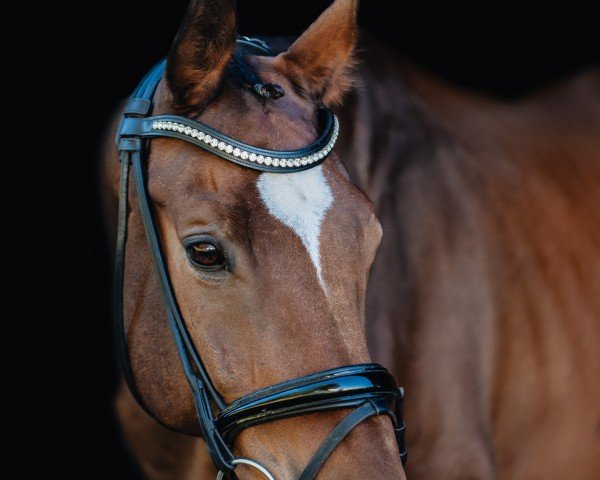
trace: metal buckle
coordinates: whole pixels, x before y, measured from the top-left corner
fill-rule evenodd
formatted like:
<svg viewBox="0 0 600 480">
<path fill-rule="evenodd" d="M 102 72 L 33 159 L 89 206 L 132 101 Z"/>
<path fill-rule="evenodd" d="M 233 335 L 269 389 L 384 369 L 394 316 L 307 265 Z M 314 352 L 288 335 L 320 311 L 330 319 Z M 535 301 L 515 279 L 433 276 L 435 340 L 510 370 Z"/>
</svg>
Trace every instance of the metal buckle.
<svg viewBox="0 0 600 480">
<path fill-rule="evenodd" d="M 237 39 L 237 43 L 245 44 L 257 48 L 262 49 L 266 53 L 270 53 L 268 54 L 274 55 L 274 53 L 270 46 L 264 41 L 260 39 L 252 37 L 244 36 L 239 36 Z"/>
<path fill-rule="evenodd" d="M 240 457 L 233 460 L 231 462 L 232 465 L 244 464 L 253 467 L 259 471 L 269 480 L 275 480 L 272 474 L 263 466 L 257 462 L 249 459 Z M 216 480 L 222 480 L 224 477 L 224 473 L 220 470 L 217 475 Z"/>
</svg>

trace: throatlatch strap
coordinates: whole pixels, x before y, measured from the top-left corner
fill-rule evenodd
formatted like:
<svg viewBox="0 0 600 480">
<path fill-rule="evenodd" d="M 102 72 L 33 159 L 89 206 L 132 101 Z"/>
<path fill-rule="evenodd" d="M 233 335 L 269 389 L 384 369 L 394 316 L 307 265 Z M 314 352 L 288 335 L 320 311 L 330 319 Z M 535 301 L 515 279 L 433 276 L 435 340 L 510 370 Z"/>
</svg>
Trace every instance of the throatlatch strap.
<svg viewBox="0 0 600 480">
<path fill-rule="evenodd" d="M 118 361 L 125 381 L 134 398 L 146 413 L 150 413 L 136 386 L 128 356 L 127 338 L 124 317 L 124 306 L 123 302 L 126 248 L 128 220 L 128 200 L 130 161 L 131 152 L 127 150 L 120 150 L 120 175 L 118 216 L 117 237 L 115 257 L 113 302 L 114 308 L 114 324 Z"/>
</svg>

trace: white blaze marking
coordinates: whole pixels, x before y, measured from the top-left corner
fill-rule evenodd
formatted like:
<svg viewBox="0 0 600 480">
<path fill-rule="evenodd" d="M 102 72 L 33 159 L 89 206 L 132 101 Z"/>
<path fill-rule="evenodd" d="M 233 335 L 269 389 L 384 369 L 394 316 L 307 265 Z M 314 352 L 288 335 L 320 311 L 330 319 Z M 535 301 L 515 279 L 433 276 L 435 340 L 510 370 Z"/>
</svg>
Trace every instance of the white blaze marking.
<svg viewBox="0 0 600 480">
<path fill-rule="evenodd" d="M 286 174 L 263 173 L 258 177 L 257 185 L 260 196 L 270 214 L 294 231 L 300 238 L 305 247 L 316 270 L 317 277 L 321 286 L 325 289 L 321 267 L 319 245 L 320 230 L 325 213 L 331 206 L 333 202 L 333 195 L 331 189 L 326 180 L 321 165 L 301 172 Z"/>
</svg>

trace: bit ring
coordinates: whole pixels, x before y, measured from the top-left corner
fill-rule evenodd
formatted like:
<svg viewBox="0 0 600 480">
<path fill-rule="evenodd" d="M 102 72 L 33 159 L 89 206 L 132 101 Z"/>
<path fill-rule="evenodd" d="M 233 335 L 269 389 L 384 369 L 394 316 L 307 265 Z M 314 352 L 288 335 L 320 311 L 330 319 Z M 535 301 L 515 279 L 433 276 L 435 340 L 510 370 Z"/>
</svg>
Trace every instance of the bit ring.
<svg viewBox="0 0 600 480">
<path fill-rule="evenodd" d="M 256 469 L 262 473 L 267 480 L 275 480 L 272 474 L 262 465 L 255 461 L 245 458 L 240 457 L 235 459 L 231 461 L 231 464 L 235 466 L 241 464 L 247 465 L 252 467 Z M 223 480 L 225 474 L 220 470 L 217 475 L 216 480 Z"/>
</svg>

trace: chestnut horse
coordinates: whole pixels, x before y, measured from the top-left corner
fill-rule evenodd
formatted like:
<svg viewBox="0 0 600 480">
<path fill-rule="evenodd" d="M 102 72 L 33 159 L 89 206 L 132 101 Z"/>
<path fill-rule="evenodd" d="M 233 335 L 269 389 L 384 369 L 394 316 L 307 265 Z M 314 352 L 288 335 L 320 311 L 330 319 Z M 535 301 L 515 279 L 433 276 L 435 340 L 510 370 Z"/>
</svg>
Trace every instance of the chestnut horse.
<svg viewBox="0 0 600 480">
<path fill-rule="evenodd" d="M 358 86 L 338 109 L 342 130 L 335 154 L 309 176 L 286 178 L 277 186 L 257 172 L 241 168 L 175 139 L 155 139 L 149 160 L 148 181 L 173 281 L 191 335 L 218 389 L 228 402 L 257 388 L 327 368 L 373 360 L 388 366 L 406 388 L 410 479 L 531 479 L 566 476 L 588 480 L 600 470 L 600 134 L 600 75 L 596 72 L 514 104 L 504 104 L 447 87 L 368 39 L 361 47 L 361 60 L 353 76 L 356 0 L 338 0 L 292 45 L 274 58 L 248 56 L 245 60 L 262 80 L 283 87 L 284 97 L 264 101 L 238 81 L 230 60 L 235 40 L 235 14 L 231 0 L 192 1 L 168 58 L 167 72 L 155 96 L 155 113 L 186 114 L 247 143 L 273 149 L 294 149 L 311 142 L 316 136 L 314 113 L 319 106 L 336 106 L 354 81 Z M 126 438 L 143 471 L 151 479 L 213 478 L 216 473 L 200 439 L 197 431 L 193 403 L 168 331 L 138 212 L 133 207 L 129 220 L 125 308 L 130 359 L 137 386 L 154 419 L 143 413 L 124 386 L 118 395 L 117 408 Z M 342 413 L 319 413 L 244 430 L 235 445 L 237 453 L 259 460 L 280 480 L 294 480 Z M 331 456 L 318 479 L 405 478 L 388 419 L 376 417 L 358 426 Z M 205 273 L 191 267 L 182 243 L 193 234 L 213 238 L 223 251 L 215 257 L 230 267 Z M 104 175 L 107 208 L 114 221 L 118 193 L 118 160 L 112 144 L 107 150 Z M 254 471 L 238 467 L 239 478 L 260 478 Z"/>
</svg>

